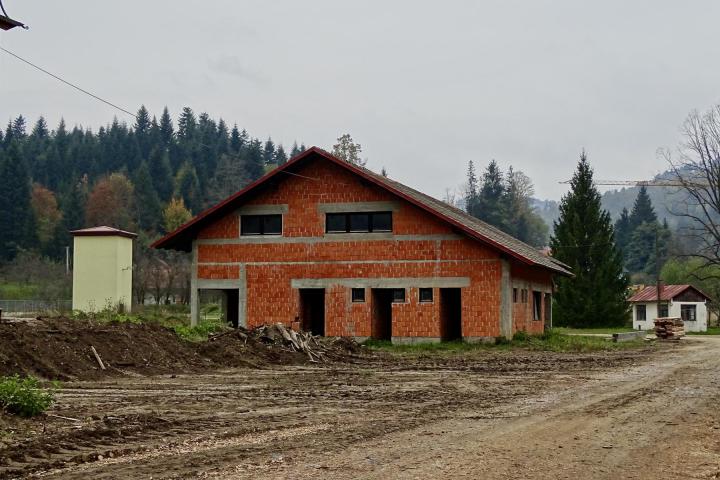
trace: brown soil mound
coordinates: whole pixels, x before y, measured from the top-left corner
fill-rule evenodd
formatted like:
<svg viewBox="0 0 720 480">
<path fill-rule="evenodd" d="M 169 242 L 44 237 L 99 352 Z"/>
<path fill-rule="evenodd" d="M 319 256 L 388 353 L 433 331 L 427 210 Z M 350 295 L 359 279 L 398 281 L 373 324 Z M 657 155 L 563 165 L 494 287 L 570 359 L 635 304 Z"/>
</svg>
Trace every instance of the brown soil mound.
<svg viewBox="0 0 720 480">
<path fill-rule="evenodd" d="M 240 329 L 211 337 L 207 342 L 195 343 L 183 340 L 170 329 L 155 324 L 103 323 L 62 318 L 44 318 L 0 324 L 0 375 L 34 375 L 49 379 L 95 379 L 110 375 L 181 373 L 207 368 L 234 367 L 241 366 L 257 368 L 273 364 L 299 364 L 313 361 L 306 352 L 297 351 L 277 333 L 277 327 L 263 327 L 249 331 Z M 310 337 L 315 339 L 324 361 L 343 361 L 362 350 L 353 340 Z M 95 347 L 107 370 L 101 369 L 90 347 Z"/>
</svg>

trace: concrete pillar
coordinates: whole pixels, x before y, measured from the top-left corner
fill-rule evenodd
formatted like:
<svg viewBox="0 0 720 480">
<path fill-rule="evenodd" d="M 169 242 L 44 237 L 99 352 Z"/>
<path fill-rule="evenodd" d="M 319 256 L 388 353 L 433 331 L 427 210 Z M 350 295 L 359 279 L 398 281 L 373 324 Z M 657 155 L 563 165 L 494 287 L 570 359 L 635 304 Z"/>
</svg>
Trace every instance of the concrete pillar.
<svg viewBox="0 0 720 480">
<path fill-rule="evenodd" d="M 500 298 L 500 330 L 501 336 L 509 339 L 512 338 L 513 332 L 512 305 L 512 286 L 510 270 L 510 264 L 506 259 L 502 259 L 501 263 Z"/>
<path fill-rule="evenodd" d="M 199 322 L 199 296 L 197 272 L 198 272 L 198 258 L 197 245 L 196 241 L 193 241 L 192 248 L 191 273 L 190 298 L 190 320 L 191 326 L 196 326 Z"/>
<path fill-rule="evenodd" d="M 241 327 L 247 328 L 247 290 L 246 267 L 243 263 L 240 267 L 239 289 L 238 300 L 238 325 Z"/>
</svg>

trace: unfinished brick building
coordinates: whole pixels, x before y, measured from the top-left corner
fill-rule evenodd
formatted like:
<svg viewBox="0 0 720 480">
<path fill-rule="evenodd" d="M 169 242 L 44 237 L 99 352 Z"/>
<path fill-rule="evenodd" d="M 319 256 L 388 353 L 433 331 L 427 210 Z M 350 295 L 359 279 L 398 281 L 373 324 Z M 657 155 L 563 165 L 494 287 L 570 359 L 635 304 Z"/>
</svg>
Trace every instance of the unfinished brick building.
<svg viewBox="0 0 720 480">
<path fill-rule="evenodd" d="M 344 161 L 313 147 L 156 242 L 154 247 L 192 252 L 191 318 L 197 323 L 199 290 L 220 290 L 225 293 L 226 316 L 235 324 L 249 327 L 276 322 L 330 336 L 387 339 L 397 342 L 453 340 L 480 341 L 511 335 L 516 331 L 541 332 L 550 318 L 554 274 L 569 275 L 568 268 L 529 246 L 455 208 L 390 179 Z"/>
</svg>

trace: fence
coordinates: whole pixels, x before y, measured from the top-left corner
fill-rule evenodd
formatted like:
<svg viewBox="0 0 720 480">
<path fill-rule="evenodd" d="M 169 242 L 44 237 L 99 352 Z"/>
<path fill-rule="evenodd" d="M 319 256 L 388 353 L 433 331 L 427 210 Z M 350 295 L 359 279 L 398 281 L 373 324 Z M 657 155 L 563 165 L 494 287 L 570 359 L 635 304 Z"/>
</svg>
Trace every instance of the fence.
<svg viewBox="0 0 720 480">
<path fill-rule="evenodd" d="M 72 300 L 0 300 L 0 309 L 5 314 L 13 314 L 17 315 L 22 314 L 36 314 L 46 312 L 64 312 L 71 311 L 72 307 Z"/>
</svg>

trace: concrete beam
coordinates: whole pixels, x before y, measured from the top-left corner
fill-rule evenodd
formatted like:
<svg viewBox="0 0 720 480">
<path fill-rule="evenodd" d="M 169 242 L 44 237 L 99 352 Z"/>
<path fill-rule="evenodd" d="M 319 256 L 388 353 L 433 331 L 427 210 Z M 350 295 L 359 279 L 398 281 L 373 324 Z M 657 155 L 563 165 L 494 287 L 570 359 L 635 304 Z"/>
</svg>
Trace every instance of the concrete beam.
<svg viewBox="0 0 720 480">
<path fill-rule="evenodd" d="M 391 339 L 392 344 L 403 345 L 423 344 L 432 343 L 441 343 L 441 337 L 400 337 L 392 336 Z"/>
<path fill-rule="evenodd" d="M 399 211 L 401 206 L 400 202 L 394 201 L 374 201 L 370 202 L 335 203 L 317 203 L 317 209 L 319 213 L 338 213 L 361 212 L 395 211 Z"/>
<path fill-rule="evenodd" d="M 238 288 L 239 284 L 239 279 L 197 279 L 196 288 L 203 290 L 215 290 L 234 289 Z"/>
<path fill-rule="evenodd" d="M 284 214 L 288 213 L 289 209 L 288 204 L 268 204 L 266 205 L 246 205 L 239 208 L 236 212 L 240 215 L 256 215 L 279 214 Z"/>
<path fill-rule="evenodd" d="M 191 273 L 190 300 L 190 320 L 191 326 L 196 326 L 199 322 L 199 297 L 197 272 L 198 270 L 198 248 L 197 241 L 193 239 L 192 246 Z"/>
<path fill-rule="evenodd" d="M 291 288 L 328 288 L 331 286 L 338 285 L 353 288 L 411 288 L 415 287 L 430 288 L 461 288 L 470 286 L 470 277 L 405 277 L 403 278 L 329 278 L 307 279 L 291 279 Z"/>
<path fill-rule="evenodd" d="M 512 286 L 510 270 L 510 265 L 507 259 L 501 259 L 501 270 L 500 291 L 501 296 L 500 311 L 500 332 L 502 336 L 509 339 L 512 337 L 513 331 L 512 304 Z"/>
<path fill-rule="evenodd" d="M 494 337 L 472 336 L 468 336 L 461 339 L 466 343 L 474 344 L 478 343 L 487 344 L 496 344 L 496 338 Z"/>
<path fill-rule="evenodd" d="M 220 239 L 201 239 L 196 241 L 200 245 L 254 244 L 296 244 L 300 243 L 305 244 L 310 244 L 329 243 L 341 241 L 375 241 L 380 240 L 403 241 L 424 241 L 461 240 L 463 236 L 455 234 L 406 235 L 396 235 L 389 232 L 381 232 L 371 233 L 331 233 L 316 237 L 289 237 L 278 235 L 261 236 L 262 235 Z"/>
</svg>

